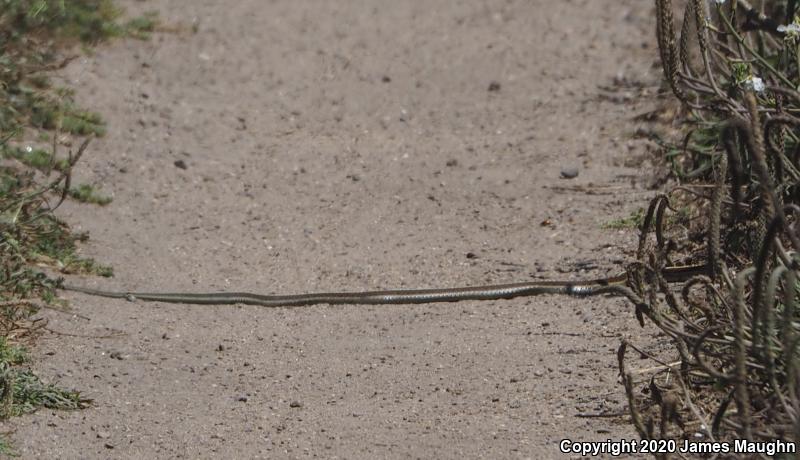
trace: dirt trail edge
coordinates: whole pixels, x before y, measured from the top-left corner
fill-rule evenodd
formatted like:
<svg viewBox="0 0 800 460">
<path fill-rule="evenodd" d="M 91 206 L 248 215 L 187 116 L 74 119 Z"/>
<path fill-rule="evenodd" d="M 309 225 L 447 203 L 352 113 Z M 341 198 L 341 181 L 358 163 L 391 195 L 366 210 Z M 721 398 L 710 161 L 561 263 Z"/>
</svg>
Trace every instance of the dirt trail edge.
<svg viewBox="0 0 800 460">
<path fill-rule="evenodd" d="M 271 1 L 133 0 L 121 3 L 134 12 L 151 8 L 179 31 L 157 34 L 150 42 L 119 41 L 73 62 L 62 74 L 83 105 L 99 109 L 110 123 L 109 135 L 92 143 L 76 174 L 115 197 L 110 207 L 65 204 L 59 215 L 92 235 L 83 252 L 115 267 L 115 279 L 70 279 L 73 283 L 110 289 L 279 293 L 414 287 L 441 287 L 546 278 L 595 277 L 619 272 L 636 235 L 602 228 L 602 224 L 644 206 L 652 193 L 635 184 L 643 171 L 623 166 L 643 152 L 644 144 L 629 139 L 632 116 L 649 108 L 620 85 L 610 93 L 599 86 L 634 81 L 657 87 L 651 4 L 635 0 L 599 1 Z M 577 413 L 622 413 L 626 406 L 613 354 L 624 336 L 648 341 L 654 330 L 637 328 L 629 303 L 619 298 L 573 299 L 551 296 L 506 301 L 404 306 L 318 306 L 298 309 L 134 303 L 68 293 L 75 310 L 92 321 L 47 312 L 52 330 L 111 338 L 46 336 L 36 350 L 37 372 L 44 378 L 83 391 L 97 405 L 74 413 L 44 411 L 13 421 L 14 441 L 24 458 L 527 458 L 559 458 L 558 441 L 634 438 L 633 429 L 621 419 L 578 418 Z M 559 178 L 570 167 L 580 168 L 577 179 Z M 590 184 L 601 193 L 587 194 L 573 188 Z"/>
</svg>

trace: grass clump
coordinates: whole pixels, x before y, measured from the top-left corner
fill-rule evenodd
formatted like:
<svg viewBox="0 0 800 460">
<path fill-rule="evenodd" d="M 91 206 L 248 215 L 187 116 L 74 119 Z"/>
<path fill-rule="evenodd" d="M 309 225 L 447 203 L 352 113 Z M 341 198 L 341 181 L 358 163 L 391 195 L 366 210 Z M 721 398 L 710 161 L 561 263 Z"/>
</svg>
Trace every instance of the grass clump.
<svg viewBox="0 0 800 460">
<path fill-rule="evenodd" d="M 62 94 L 58 100 L 36 100 L 31 102 L 31 112 L 29 121 L 32 126 L 46 130 L 58 130 L 71 134 L 82 136 L 93 135 L 102 136 L 106 133 L 105 123 L 100 115 L 91 111 L 80 109 L 75 107 L 71 92 L 61 91 L 55 91 Z"/>
<path fill-rule="evenodd" d="M 66 167 L 66 160 L 60 159 L 58 163 L 54 163 L 54 159 L 51 153 L 41 148 L 34 148 L 29 146 L 25 147 L 13 147 L 6 145 L 2 145 L 2 156 L 6 158 L 14 158 L 24 165 L 40 171 L 44 171 L 50 169 L 62 169 Z"/>
<path fill-rule="evenodd" d="M 81 184 L 76 187 L 69 188 L 69 196 L 74 199 L 81 202 L 102 205 L 108 204 L 113 200 L 109 196 L 100 194 L 92 185 L 86 184 Z"/>
<path fill-rule="evenodd" d="M 65 390 L 53 385 L 44 383 L 29 369 L 19 370 L 9 370 L 9 375 L 5 376 L 6 382 L 10 381 L 13 386 L 13 390 L 7 416 L 17 416 L 33 412 L 42 407 L 51 409 L 66 410 L 74 410 L 85 408 L 90 401 L 81 397 L 80 393 L 76 391 Z"/>
<path fill-rule="evenodd" d="M 42 382 L 26 367 L 26 354 L 19 344 L 33 339 L 44 323 L 33 315 L 45 304 L 58 304 L 55 293 L 57 282 L 43 274 L 37 267 L 45 266 L 60 273 L 87 273 L 111 276 L 111 268 L 77 255 L 76 243 L 86 240 L 87 234 L 73 232 L 52 213 L 67 198 L 95 204 L 107 204 L 111 199 L 99 193 L 90 185 L 72 183 L 71 171 L 86 149 L 91 138 L 105 134 L 105 123 L 100 115 L 77 104 L 72 90 L 53 85 L 47 73 L 63 67 L 74 57 L 63 52 L 74 45 L 89 46 L 99 41 L 118 36 L 145 38 L 158 26 L 157 18 L 151 14 L 124 22 L 120 20 L 122 13 L 111 0 L 0 0 L 0 307 L 0 419 L 31 412 L 40 407 L 59 409 L 79 409 L 88 403 L 77 392 L 67 391 Z M 6 441 L 0 438 L 0 454 L 11 454 L 12 450 Z M 62 144 L 78 146 L 61 155 L 58 150 Z"/>
<path fill-rule="evenodd" d="M 144 34 L 154 31 L 159 22 L 155 13 L 148 13 L 143 16 L 131 19 L 123 23 L 119 21 L 123 12 L 110 0 L 4 0 L 1 19 L 8 30 L 8 36 L 16 39 L 25 40 L 44 35 L 49 38 L 74 40 L 89 44 L 114 37 L 125 36 L 132 36 L 136 38 L 148 38 Z"/>
<path fill-rule="evenodd" d="M 159 24 L 157 13 L 153 12 L 148 12 L 141 16 L 133 18 L 125 23 L 123 29 L 125 35 L 140 39 L 149 39 L 151 34 L 155 31 Z"/>
<path fill-rule="evenodd" d="M 79 392 L 62 389 L 54 385 L 44 383 L 30 369 L 22 367 L 29 362 L 27 350 L 22 346 L 10 344 L 6 337 L 0 337 L 0 420 L 33 412 L 42 407 L 59 410 L 76 410 L 86 407 L 91 401 L 81 397 Z M 6 439 L 0 438 L 0 455 L 17 456 L 12 446 Z"/>
<path fill-rule="evenodd" d="M 81 397 L 79 392 L 65 390 L 42 382 L 32 371 L 19 367 L 29 362 L 28 353 L 24 347 L 10 344 L 5 338 L 0 338 L 0 392 L 3 398 L 0 408 L 0 418 L 6 418 L 33 412 L 37 409 L 43 407 L 53 409 L 73 410 L 83 408 L 89 401 Z"/>
<path fill-rule="evenodd" d="M 50 183 L 40 184 L 33 180 L 34 176 L 31 171 L 7 170 L 0 178 L 0 189 L 4 192 L 0 198 L 0 255 L 8 272 L 17 275 L 7 282 L 25 285 L 41 285 L 43 292 L 52 290 L 52 286 L 44 286 L 38 278 L 30 280 L 30 272 L 21 269 L 35 264 L 51 266 L 65 273 L 90 273 L 110 276 L 110 268 L 99 265 L 88 259 L 79 258 L 76 253 L 76 243 L 88 239 L 86 233 L 71 233 L 67 225 L 54 216 L 52 212 L 66 197 L 73 193 L 86 201 L 106 202 L 106 198 L 98 195 L 91 186 L 70 187 L 70 174 L 72 168 L 88 145 L 87 139 L 75 155 L 69 155 L 64 166 Z M 57 194 L 56 206 L 51 206 L 49 199 L 51 194 Z M 53 159 L 42 159 L 41 164 L 57 164 Z"/>
<path fill-rule="evenodd" d="M 62 57 L 59 51 L 72 44 L 89 45 L 112 37 L 127 36 L 145 39 L 158 26 L 158 18 L 153 12 L 124 22 L 120 21 L 121 12 L 111 0 L 1 0 L 0 5 L 0 132 L 14 131 L 24 127 L 33 127 L 48 130 L 56 129 L 78 135 L 104 135 L 105 127 L 102 119 L 97 113 L 76 107 L 71 89 L 54 88 L 45 73 L 63 67 L 73 57 Z"/>
<path fill-rule="evenodd" d="M 618 230 L 623 229 L 637 229 L 641 227 L 644 219 L 644 208 L 639 208 L 626 217 L 611 220 L 602 224 L 602 229 L 614 229 Z"/>
<path fill-rule="evenodd" d="M 110 275 L 111 269 L 76 255 L 75 243 L 86 238 L 84 234 L 72 234 L 64 223 L 53 216 L 52 211 L 67 197 L 94 204 L 106 204 L 111 201 L 88 184 L 72 185 L 69 172 L 86 147 L 85 142 L 78 151 L 61 156 L 56 153 L 60 135 L 87 136 L 102 136 L 105 132 L 105 123 L 99 114 L 79 107 L 74 101 L 74 91 L 52 86 L 46 72 L 59 68 L 70 61 L 60 52 L 68 45 L 81 43 L 87 45 L 109 38 L 126 35 L 143 38 L 157 26 L 157 18 L 151 14 L 122 22 L 120 9 L 110 0 L 2 0 L 0 11 L 0 157 L 11 160 L 0 167 L 0 253 L 5 271 L 4 290 L 0 294 L 6 299 L 24 296 L 51 295 L 52 288 L 28 268 L 34 264 L 45 264 L 67 273 L 77 272 Z M 39 145 L 54 140 L 48 148 L 11 142 L 23 135 L 28 138 L 34 137 Z"/>
</svg>

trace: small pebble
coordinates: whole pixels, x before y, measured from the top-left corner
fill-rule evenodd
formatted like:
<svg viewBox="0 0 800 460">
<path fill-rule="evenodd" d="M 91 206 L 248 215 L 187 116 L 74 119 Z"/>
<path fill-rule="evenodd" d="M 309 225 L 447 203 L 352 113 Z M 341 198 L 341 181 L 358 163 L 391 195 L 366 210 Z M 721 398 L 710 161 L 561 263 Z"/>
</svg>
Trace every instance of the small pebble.
<svg viewBox="0 0 800 460">
<path fill-rule="evenodd" d="M 186 163 L 182 160 L 177 160 L 174 162 L 174 166 L 180 169 L 186 170 L 188 167 Z"/>
<path fill-rule="evenodd" d="M 576 167 L 564 167 L 563 169 L 562 167 L 560 174 L 561 178 L 570 179 L 577 177 L 579 174 L 579 169 Z"/>
<path fill-rule="evenodd" d="M 301 402 L 297 401 L 293 401 L 288 405 L 292 408 L 302 408 L 303 406 Z"/>
</svg>

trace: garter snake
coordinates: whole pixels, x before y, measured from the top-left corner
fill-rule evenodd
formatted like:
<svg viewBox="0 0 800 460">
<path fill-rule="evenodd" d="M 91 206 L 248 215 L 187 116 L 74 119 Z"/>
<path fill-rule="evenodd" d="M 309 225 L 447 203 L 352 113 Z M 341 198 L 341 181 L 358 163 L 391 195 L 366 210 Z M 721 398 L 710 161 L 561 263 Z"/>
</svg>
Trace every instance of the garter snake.
<svg viewBox="0 0 800 460">
<path fill-rule="evenodd" d="M 290 295 L 265 295 L 242 292 L 220 293 L 165 293 L 113 291 L 100 290 L 70 285 L 62 285 L 61 289 L 97 296 L 123 299 L 188 304 L 227 305 L 234 304 L 243 304 L 267 307 L 290 307 L 320 304 L 415 304 L 441 302 L 453 302 L 465 300 L 495 300 L 546 294 L 556 294 L 583 297 L 607 293 L 613 293 L 624 287 L 627 281 L 627 272 L 612 277 L 590 280 L 566 281 L 537 281 L 468 287 L 429 289 L 414 289 L 350 292 L 314 293 Z M 693 276 L 707 272 L 705 265 L 670 266 L 660 272 L 668 282 L 686 281 Z"/>
</svg>

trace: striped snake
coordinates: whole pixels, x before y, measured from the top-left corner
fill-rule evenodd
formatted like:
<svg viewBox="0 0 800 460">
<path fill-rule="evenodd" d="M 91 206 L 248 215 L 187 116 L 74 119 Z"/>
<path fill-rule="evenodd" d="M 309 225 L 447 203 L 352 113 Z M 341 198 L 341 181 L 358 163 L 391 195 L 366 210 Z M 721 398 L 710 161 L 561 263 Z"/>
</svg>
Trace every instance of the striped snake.
<svg viewBox="0 0 800 460">
<path fill-rule="evenodd" d="M 628 277 L 627 272 L 611 277 L 593 280 L 565 281 L 537 281 L 517 283 L 453 288 L 391 290 L 356 292 L 316 293 L 289 295 L 265 295 L 241 292 L 221 293 L 164 293 L 108 291 L 70 285 L 61 285 L 61 289 L 97 296 L 122 299 L 187 304 L 223 305 L 242 304 L 270 307 L 292 307 L 319 304 L 416 304 L 440 302 L 453 302 L 467 300 L 494 300 L 546 294 L 556 294 L 583 297 L 608 293 L 623 293 Z M 668 282 L 684 281 L 693 276 L 706 272 L 706 265 L 669 266 L 660 272 Z"/>
</svg>

